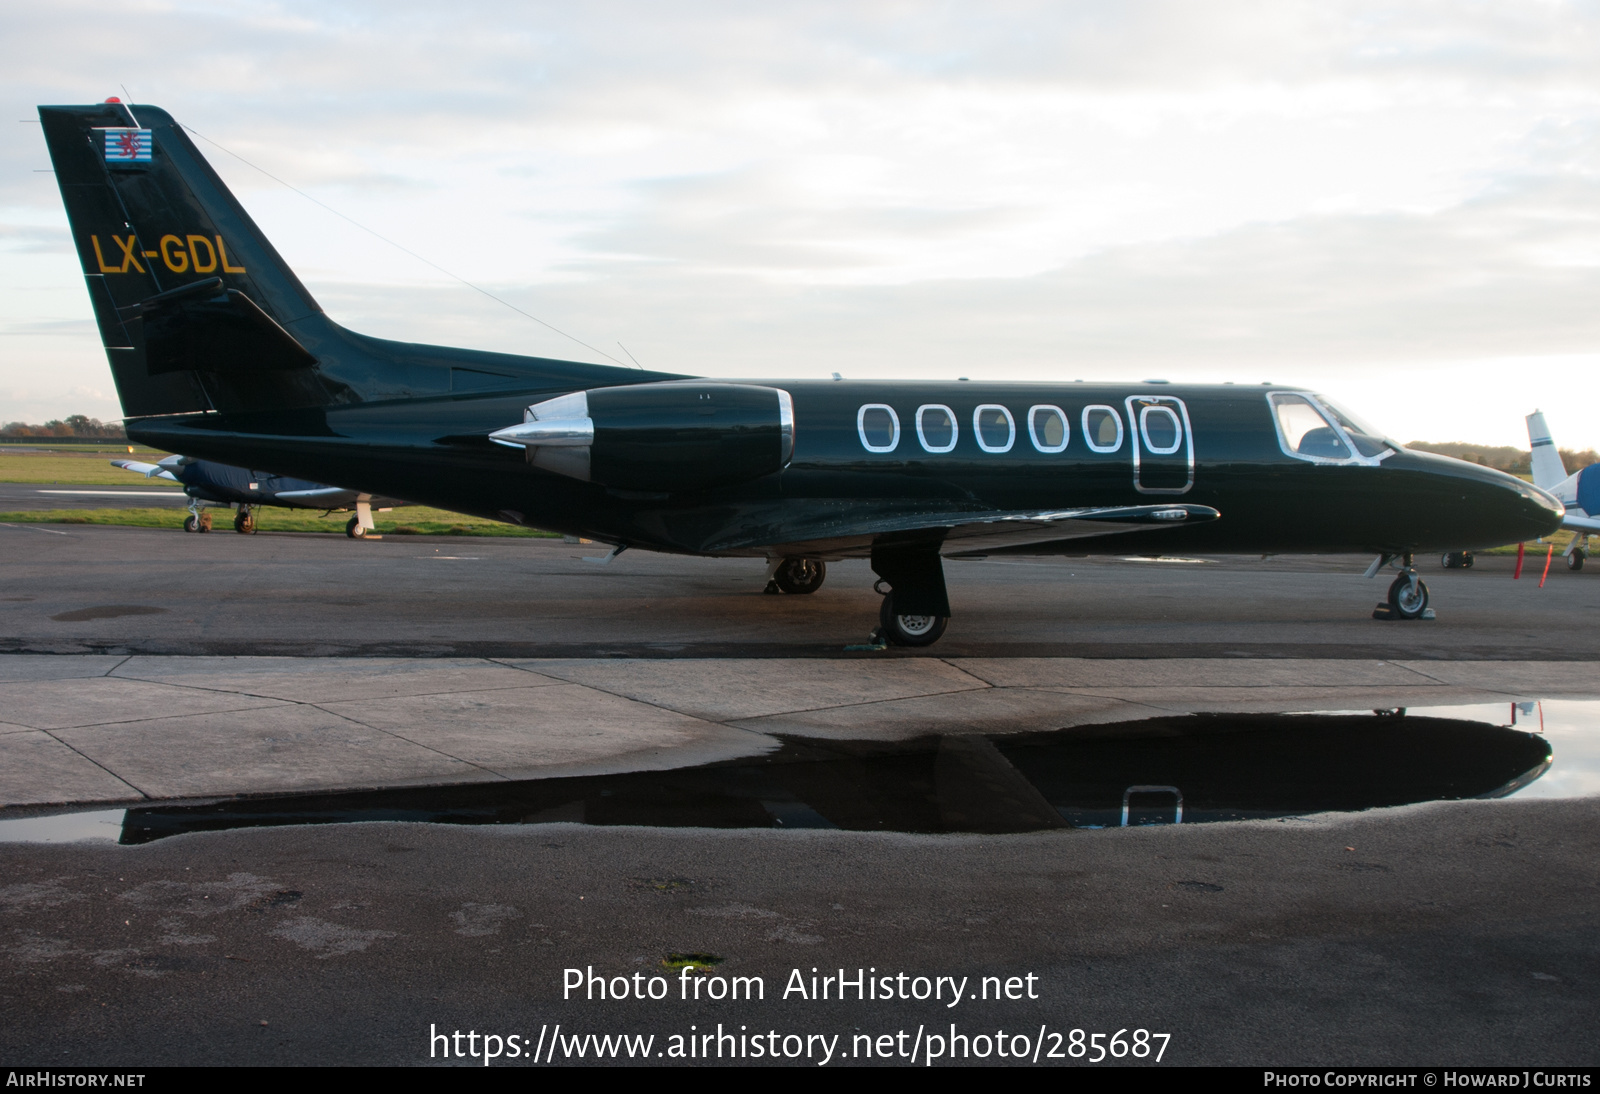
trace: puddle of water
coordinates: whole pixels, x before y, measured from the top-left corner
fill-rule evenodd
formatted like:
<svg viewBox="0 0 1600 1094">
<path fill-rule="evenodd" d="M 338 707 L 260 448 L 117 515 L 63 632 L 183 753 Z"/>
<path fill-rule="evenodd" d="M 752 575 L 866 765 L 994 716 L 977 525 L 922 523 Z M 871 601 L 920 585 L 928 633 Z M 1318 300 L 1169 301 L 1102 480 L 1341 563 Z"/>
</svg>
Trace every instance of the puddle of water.
<svg viewBox="0 0 1600 1094">
<path fill-rule="evenodd" d="M 577 823 L 666 827 L 821 828 L 870 831 L 994 833 L 1288 817 L 1466 798 L 1585 796 L 1600 791 L 1600 701 L 1557 701 L 1408 710 L 1403 714 L 1348 711 L 1245 715 L 1195 714 L 1014 736 L 933 736 L 897 743 L 786 738 L 778 751 L 760 757 L 674 770 L 465 786 L 251 799 L 196 806 L 161 806 L 0 821 L 0 841 L 55 842 L 102 838 L 133 845 L 188 832 L 246 827 L 384 821 L 483 824 Z"/>
<path fill-rule="evenodd" d="M 126 813 L 119 809 L 4 820 L 0 820 L 0 842 L 35 842 L 42 843 L 75 842 L 85 840 L 118 840 L 121 836 Z"/>
</svg>

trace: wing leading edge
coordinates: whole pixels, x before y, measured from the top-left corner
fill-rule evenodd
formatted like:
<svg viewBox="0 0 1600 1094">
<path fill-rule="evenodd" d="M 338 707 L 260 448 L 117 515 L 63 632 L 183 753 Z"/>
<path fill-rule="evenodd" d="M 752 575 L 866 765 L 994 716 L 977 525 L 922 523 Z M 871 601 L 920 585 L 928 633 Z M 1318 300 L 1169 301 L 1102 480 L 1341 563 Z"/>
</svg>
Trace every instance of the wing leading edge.
<svg viewBox="0 0 1600 1094">
<path fill-rule="evenodd" d="M 941 555 L 958 558 L 979 555 L 991 550 L 1206 523 L 1220 518 L 1220 511 L 1207 506 L 1171 503 L 1145 506 L 1091 507 L 1062 510 L 912 512 L 862 519 L 824 514 L 811 520 L 783 520 L 781 541 L 776 543 L 758 528 L 710 546 L 710 553 L 743 552 L 759 547 L 770 555 L 799 556 L 832 559 L 870 556 L 874 545 L 882 546 L 886 540 L 898 544 L 939 543 Z"/>
</svg>

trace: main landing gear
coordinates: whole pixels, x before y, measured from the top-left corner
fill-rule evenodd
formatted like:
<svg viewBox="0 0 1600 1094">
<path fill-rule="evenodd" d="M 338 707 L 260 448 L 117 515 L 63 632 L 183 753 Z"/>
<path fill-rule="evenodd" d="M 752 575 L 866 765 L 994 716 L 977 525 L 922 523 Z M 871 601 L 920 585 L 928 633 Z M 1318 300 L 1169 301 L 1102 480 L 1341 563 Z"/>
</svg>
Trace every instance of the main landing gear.
<svg viewBox="0 0 1600 1094">
<path fill-rule="evenodd" d="M 376 532 L 375 525 L 372 517 L 370 500 L 358 500 L 356 508 L 356 514 L 350 518 L 346 525 L 345 530 L 347 536 L 354 539 L 382 539 Z"/>
<path fill-rule="evenodd" d="M 250 506 L 241 504 L 234 518 L 234 528 L 237 533 L 244 534 L 253 534 L 257 531 L 255 515 Z"/>
<path fill-rule="evenodd" d="M 821 560 L 798 557 L 786 557 L 773 561 L 769 567 L 768 582 L 763 592 L 770 594 L 780 593 L 802 595 L 814 593 L 822 586 L 826 576 L 826 564 Z"/>
<path fill-rule="evenodd" d="M 1387 554 L 1379 556 L 1369 568 L 1365 576 L 1372 577 L 1386 565 L 1393 562 L 1400 571 L 1389 587 L 1386 600 L 1378 604 L 1372 613 L 1374 619 L 1430 620 L 1436 617 L 1428 606 L 1429 594 L 1427 587 L 1417 573 L 1410 552 L 1399 556 Z"/>
<path fill-rule="evenodd" d="M 1564 560 L 1569 570 L 1575 572 L 1582 570 L 1588 551 L 1587 542 L 1589 536 L 1582 534 L 1576 534 L 1572 543 L 1564 554 Z"/>
<path fill-rule="evenodd" d="M 1447 553 L 1441 555 L 1441 562 L 1444 569 L 1471 569 L 1474 565 L 1474 557 L 1472 552 L 1468 551 Z"/>
<path fill-rule="evenodd" d="M 880 612 L 880 625 L 872 634 L 872 643 L 911 647 L 930 647 L 945 633 L 951 613 L 937 544 L 878 547 L 873 549 L 871 566 L 881 579 L 874 586 L 883 596 Z"/>
<path fill-rule="evenodd" d="M 895 594 L 891 591 L 883 596 L 880 609 L 880 628 L 878 634 L 887 644 L 908 647 L 923 647 L 933 645 L 945 632 L 950 618 L 946 615 L 912 614 L 901 613 L 895 603 Z"/>
<path fill-rule="evenodd" d="M 209 533 L 212 529 L 212 515 L 196 500 L 191 500 L 189 507 L 189 515 L 185 520 L 183 525 L 185 532 L 198 533 Z"/>
</svg>

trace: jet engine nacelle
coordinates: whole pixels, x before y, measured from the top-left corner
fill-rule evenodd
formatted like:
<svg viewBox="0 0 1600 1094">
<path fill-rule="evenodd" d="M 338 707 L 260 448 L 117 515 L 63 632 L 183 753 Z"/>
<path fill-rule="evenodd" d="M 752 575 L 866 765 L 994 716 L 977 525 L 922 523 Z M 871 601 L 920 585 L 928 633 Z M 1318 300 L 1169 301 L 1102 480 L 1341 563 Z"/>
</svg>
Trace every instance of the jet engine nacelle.
<svg viewBox="0 0 1600 1094">
<path fill-rule="evenodd" d="M 492 441 L 526 449 L 530 463 L 545 470 L 621 490 L 656 493 L 699 490 L 753 480 L 783 469 L 793 456 L 793 402 L 788 392 L 770 387 L 726 383 L 670 381 L 586 390 L 535 404 L 526 409 L 524 423 L 493 432 Z"/>
</svg>

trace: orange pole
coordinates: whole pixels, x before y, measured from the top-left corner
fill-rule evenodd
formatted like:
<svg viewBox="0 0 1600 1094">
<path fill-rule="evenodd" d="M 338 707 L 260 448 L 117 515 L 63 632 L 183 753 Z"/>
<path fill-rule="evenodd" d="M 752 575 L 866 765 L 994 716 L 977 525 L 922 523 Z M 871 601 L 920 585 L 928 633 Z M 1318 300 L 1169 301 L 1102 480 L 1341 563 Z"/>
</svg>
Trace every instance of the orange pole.
<svg viewBox="0 0 1600 1094">
<path fill-rule="evenodd" d="M 1519 579 L 1522 571 L 1524 559 L 1525 547 L 1525 543 L 1519 543 L 1517 551 L 1516 562 L 1513 575 L 1514 580 Z"/>
<path fill-rule="evenodd" d="M 1547 554 L 1547 558 L 1538 588 L 1543 588 L 1549 572 L 1553 558 L 1553 544 L 1550 544 Z"/>
</svg>

